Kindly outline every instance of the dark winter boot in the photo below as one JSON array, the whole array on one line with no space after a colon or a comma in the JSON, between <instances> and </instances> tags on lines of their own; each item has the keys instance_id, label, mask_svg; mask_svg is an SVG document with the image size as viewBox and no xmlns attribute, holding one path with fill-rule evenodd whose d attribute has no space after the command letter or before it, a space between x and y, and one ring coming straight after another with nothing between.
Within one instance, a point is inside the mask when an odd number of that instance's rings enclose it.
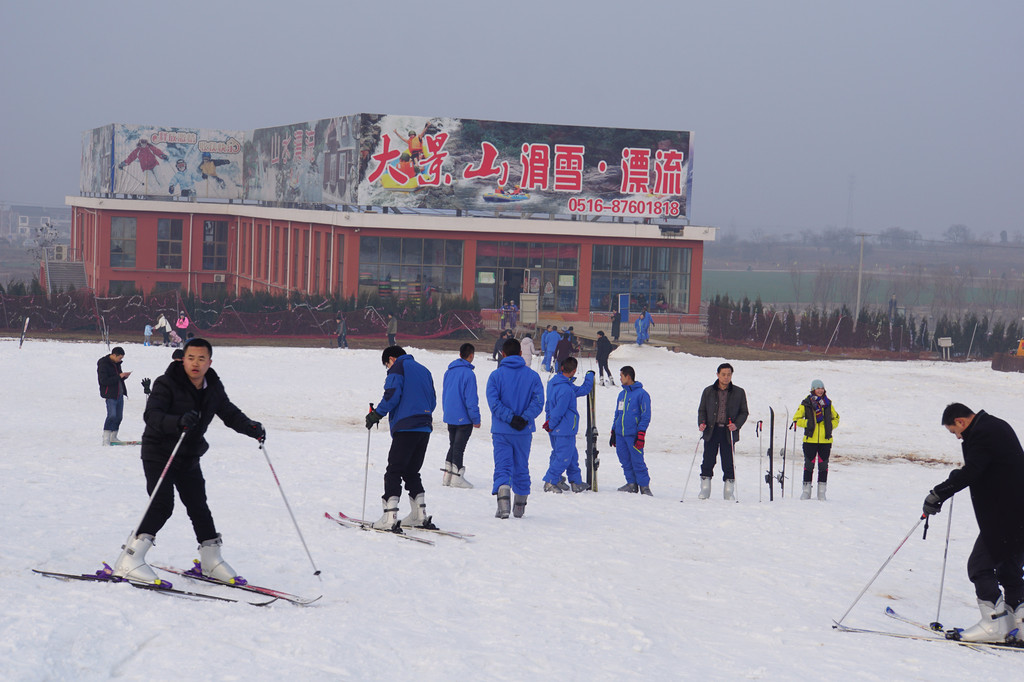
<instances>
[{"instance_id":1,"label":"dark winter boot","mask_svg":"<svg viewBox=\"0 0 1024 682\"><path fill-rule=\"evenodd\" d=\"M634 483L627 483L618 488L617 491L631 493L636 493L640 490L638 484Z\"/></svg>"},{"instance_id":2,"label":"dark winter boot","mask_svg":"<svg viewBox=\"0 0 1024 682\"><path fill-rule=\"evenodd\" d=\"M570 490L570 487L566 480L565 476L561 476L557 485L562 491L566 491Z\"/></svg>"},{"instance_id":3,"label":"dark winter boot","mask_svg":"<svg viewBox=\"0 0 1024 682\"><path fill-rule=\"evenodd\" d=\"M497 496L497 509L495 517L501 519L508 519L510 515L511 501L511 489L509 485L503 485L498 487Z\"/></svg>"},{"instance_id":4,"label":"dark winter boot","mask_svg":"<svg viewBox=\"0 0 1024 682\"><path fill-rule=\"evenodd\" d=\"M553 484L545 481L543 488L544 492L552 492L558 494L562 494L562 488L557 484Z\"/></svg>"},{"instance_id":5,"label":"dark winter boot","mask_svg":"<svg viewBox=\"0 0 1024 682\"><path fill-rule=\"evenodd\" d=\"M648 496L653 496L652 492L649 486L643 486L641 487L640 488L640 494Z\"/></svg>"},{"instance_id":6,"label":"dark winter boot","mask_svg":"<svg viewBox=\"0 0 1024 682\"><path fill-rule=\"evenodd\" d=\"M512 512L515 518L522 518L525 512L525 508L527 503L527 495L523 495L515 494Z\"/></svg>"},{"instance_id":7,"label":"dark winter boot","mask_svg":"<svg viewBox=\"0 0 1024 682\"><path fill-rule=\"evenodd\" d=\"M711 477L702 476L700 484L700 491L698 495L698 499L704 500L709 498L711 493Z\"/></svg>"},{"instance_id":8,"label":"dark winter boot","mask_svg":"<svg viewBox=\"0 0 1024 682\"><path fill-rule=\"evenodd\" d=\"M372 524L372 527L381 530L396 531L400 531L400 523L397 518L400 498L396 496L383 500L383 513L382 517Z\"/></svg>"},{"instance_id":9,"label":"dark winter boot","mask_svg":"<svg viewBox=\"0 0 1024 682\"><path fill-rule=\"evenodd\" d=\"M1004 604L1003 598L1001 595L996 603L979 599L978 604L981 614L981 620L976 624L964 630L961 634L961 641L972 642L1003 642L1015 626L1015 620L1014 613L1009 611Z\"/></svg>"},{"instance_id":10,"label":"dark winter boot","mask_svg":"<svg viewBox=\"0 0 1024 682\"><path fill-rule=\"evenodd\" d=\"M571 488L573 493L580 493L585 491L590 490L590 486L583 482L578 483L571 483Z\"/></svg>"}]
</instances>

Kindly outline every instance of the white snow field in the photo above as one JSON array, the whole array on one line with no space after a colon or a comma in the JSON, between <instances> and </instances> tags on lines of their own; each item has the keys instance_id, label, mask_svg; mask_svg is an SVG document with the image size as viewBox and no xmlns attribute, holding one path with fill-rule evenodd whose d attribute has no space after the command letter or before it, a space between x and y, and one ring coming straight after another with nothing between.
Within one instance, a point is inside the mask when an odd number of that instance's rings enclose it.
<instances>
[{"instance_id":1,"label":"white snow field","mask_svg":"<svg viewBox=\"0 0 1024 682\"><path fill-rule=\"evenodd\" d=\"M697 471L680 503L698 437L695 406L721 360L680 355L659 348L624 346L612 353L611 367L632 366L652 397L653 420L646 439L654 498L615 492L625 479L607 439L617 388L599 387L600 492L556 495L539 492L550 449L538 419L531 462L534 489L524 519L495 519L488 411L470 441L465 460L472 491L441 487L441 470L448 444L439 406L424 471L429 512L440 527L476 534L471 542L432 536L434 547L332 524L323 512L361 513L368 437L362 422L369 402L379 401L385 376L378 351L216 346L212 360L234 402L268 428L267 450L322 577L317 579L258 444L214 421L203 466L226 560L253 583L323 599L308 608L277 602L267 607L181 599L119 585L56 581L33 574L31 568L88 573L113 560L147 503L138 447L100 447L104 407L97 390L95 364L107 346L28 339L19 351L17 339L0 339L0 522L0 676L5 680L572 680L765 679L772 680L1015 679L1024 665L1024 652L985 653L950 644L837 632L832 626L920 517L924 495L960 461L960 444L939 424L942 407L955 400L1005 418L1023 434L1024 381L979 363L828 361L735 362L734 382L746 389L751 413L737 449L737 503L725 502L718 468L710 501L697 501ZM776 407L778 431L817 377L823 380L840 415L826 503L779 497L768 503L753 423ZM926 623L936 619L949 502L922 541L920 526L845 619L846 625L912 633L913 628L883 616L886 605ZM979 615L964 567L977 530L966 491L954 498L949 560L940 618L947 626L973 624ZM141 437L144 400L139 379L164 372L171 349L114 341L126 347L124 370L132 370L121 438ZM197 554L190 524L180 502L148 558L185 568ZM371 433L366 516L378 517L389 437L384 423ZM406 348L433 372L439 404L442 372L458 353L456 341L447 354ZM246 593L177 578L175 586L236 597ZM482 348L476 363L481 399L492 364Z\"/></svg>"}]
</instances>

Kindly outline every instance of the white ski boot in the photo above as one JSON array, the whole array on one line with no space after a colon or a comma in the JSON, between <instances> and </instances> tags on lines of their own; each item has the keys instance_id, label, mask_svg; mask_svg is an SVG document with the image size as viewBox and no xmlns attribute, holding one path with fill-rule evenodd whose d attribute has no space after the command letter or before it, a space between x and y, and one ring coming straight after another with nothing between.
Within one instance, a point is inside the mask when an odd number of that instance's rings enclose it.
<instances>
[{"instance_id":1,"label":"white ski boot","mask_svg":"<svg viewBox=\"0 0 1024 682\"><path fill-rule=\"evenodd\" d=\"M109 446L111 443L111 436L113 432L108 430L103 430L103 439L102 446Z\"/></svg>"},{"instance_id":2,"label":"white ski boot","mask_svg":"<svg viewBox=\"0 0 1024 682\"><path fill-rule=\"evenodd\" d=\"M820 501L826 501L826 489L827 483L819 482L817 488L817 499Z\"/></svg>"},{"instance_id":3,"label":"white ski boot","mask_svg":"<svg viewBox=\"0 0 1024 682\"><path fill-rule=\"evenodd\" d=\"M1004 604L1003 597L1001 596L995 604L979 599L978 604L981 614L981 620L976 624L964 630L961 634L961 641L972 642L1003 642L1007 636L1016 626L1014 613L1009 611Z\"/></svg>"},{"instance_id":4,"label":"white ski boot","mask_svg":"<svg viewBox=\"0 0 1024 682\"><path fill-rule=\"evenodd\" d=\"M426 514L425 493L421 493L415 497L410 496L410 500L411 510L409 515L401 520L401 526L425 528L432 529L436 527L431 522L432 517Z\"/></svg>"},{"instance_id":5,"label":"white ski boot","mask_svg":"<svg viewBox=\"0 0 1024 682\"><path fill-rule=\"evenodd\" d=\"M126 545L122 546L122 551L115 563L113 571L113 576L136 582L159 584L162 582L153 569L146 561L146 554L153 545L155 539L153 535L147 534L133 536Z\"/></svg>"},{"instance_id":6,"label":"white ski boot","mask_svg":"<svg viewBox=\"0 0 1024 682\"><path fill-rule=\"evenodd\" d=\"M443 472L444 471L442 482L443 486L451 486L453 463L445 460Z\"/></svg>"},{"instance_id":7,"label":"white ski boot","mask_svg":"<svg viewBox=\"0 0 1024 682\"><path fill-rule=\"evenodd\" d=\"M511 489L509 485L503 485L498 487L497 496L497 509L495 517L501 519L508 519L510 514L511 502Z\"/></svg>"},{"instance_id":8,"label":"white ski boot","mask_svg":"<svg viewBox=\"0 0 1024 682\"><path fill-rule=\"evenodd\" d=\"M465 467L462 467L456 470L453 464L452 469L450 485L457 488L471 489L475 486L466 480L464 475Z\"/></svg>"},{"instance_id":9,"label":"white ski boot","mask_svg":"<svg viewBox=\"0 0 1024 682\"><path fill-rule=\"evenodd\" d=\"M801 495L800 500L808 500L811 498L812 490L812 482L804 482L802 485L802 491Z\"/></svg>"},{"instance_id":10,"label":"white ski boot","mask_svg":"<svg viewBox=\"0 0 1024 682\"><path fill-rule=\"evenodd\" d=\"M1020 642L1024 642L1024 603L1020 604L1014 611L1015 626L1017 629L1016 639Z\"/></svg>"},{"instance_id":11,"label":"white ski boot","mask_svg":"<svg viewBox=\"0 0 1024 682\"><path fill-rule=\"evenodd\" d=\"M400 523L397 518L399 506L400 498L396 496L383 500L383 516L372 524L373 528L381 530L394 531L400 530Z\"/></svg>"},{"instance_id":12,"label":"white ski boot","mask_svg":"<svg viewBox=\"0 0 1024 682\"><path fill-rule=\"evenodd\" d=\"M525 512L525 508L527 503L527 495L522 495L516 494L514 497L514 501L512 513L515 518L522 518Z\"/></svg>"},{"instance_id":13,"label":"white ski boot","mask_svg":"<svg viewBox=\"0 0 1024 682\"><path fill-rule=\"evenodd\" d=\"M221 557L222 537L219 533L215 538L203 541L198 548L200 558L198 563L194 566L193 570L199 569L203 576L223 583L244 585L247 581L236 573L233 568Z\"/></svg>"},{"instance_id":14,"label":"white ski boot","mask_svg":"<svg viewBox=\"0 0 1024 682\"><path fill-rule=\"evenodd\" d=\"M698 499L704 500L709 498L711 493L711 477L702 476L700 484L700 491L698 495Z\"/></svg>"},{"instance_id":15,"label":"white ski boot","mask_svg":"<svg viewBox=\"0 0 1024 682\"><path fill-rule=\"evenodd\" d=\"M118 431L116 429L110 432L110 440L109 445L119 445L124 443L120 440L118 436Z\"/></svg>"},{"instance_id":16,"label":"white ski boot","mask_svg":"<svg viewBox=\"0 0 1024 682\"><path fill-rule=\"evenodd\" d=\"M735 501L735 479L728 479L724 481L723 496L725 500L730 501Z\"/></svg>"}]
</instances>

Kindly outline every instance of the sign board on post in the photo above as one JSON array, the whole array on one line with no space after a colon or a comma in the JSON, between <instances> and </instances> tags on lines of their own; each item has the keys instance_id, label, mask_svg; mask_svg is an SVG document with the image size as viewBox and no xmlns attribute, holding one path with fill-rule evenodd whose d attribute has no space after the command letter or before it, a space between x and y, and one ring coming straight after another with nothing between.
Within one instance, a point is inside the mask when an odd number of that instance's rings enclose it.
<instances>
[{"instance_id":1,"label":"sign board on post","mask_svg":"<svg viewBox=\"0 0 1024 682\"><path fill-rule=\"evenodd\" d=\"M527 326L531 326L536 327L539 321L539 310L538 301L539 295L536 293L521 293L519 305L520 309L520 324Z\"/></svg>"}]
</instances>

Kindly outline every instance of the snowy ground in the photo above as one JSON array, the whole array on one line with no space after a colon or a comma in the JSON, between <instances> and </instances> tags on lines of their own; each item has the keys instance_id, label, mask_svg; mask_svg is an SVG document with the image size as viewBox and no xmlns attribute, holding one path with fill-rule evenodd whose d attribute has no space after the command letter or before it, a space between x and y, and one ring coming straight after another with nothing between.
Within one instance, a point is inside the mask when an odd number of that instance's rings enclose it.
<instances>
[{"instance_id":1,"label":"snowy ground","mask_svg":"<svg viewBox=\"0 0 1024 682\"><path fill-rule=\"evenodd\" d=\"M117 585L58 582L31 574L31 568L84 573L112 561L147 502L137 448L100 446L104 408L96 387L95 364L106 346L1 339L0 554L0 674L5 680L208 679L396 680L849 679L1009 679L1020 671L1024 653L983 654L952 645L835 632L831 627L919 517L922 498L959 459L959 444L938 423L944 404L956 400L1006 418L1024 433L1019 409L1024 393L1019 375L994 373L985 364L895 363L848 361L736 363L735 382L746 389L752 417L737 450L739 504L722 501L718 476L711 501L696 501L696 473L683 504L679 502L697 441L696 403L720 361L627 346L612 354L613 369L629 363L653 397L653 421L646 438L654 499L614 492L624 479L606 439L617 389L598 387L602 451L601 492L558 496L538 492L548 453L546 434L536 433L531 468L535 487L524 519L496 520L490 486L489 414L470 440L466 462L473 491L440 486L446 439L438 411L425 469L428 507L439 526L477 534L471 543L438 536L434 548L334 525L322 518L325 510L360 514L367 443L363 420L369 401L379 401L384 375L377 351L217 347L213 361L235 403L268 428L267 449L323 578L317 580L257 444L214 422L204 463L211 505L225 541L225 557L252 582L324 598L308 609L280 602L265 608L170 598ZM822 378L841 416L827 502L758 498L759 448L751 422L795 410L813 378ZM922 542L920 527L844 621L848 625L912 632L881 614L887 604L922 621L935 620L948 504ZM964 565L977 531L966 492L956 497L942 622L968 626L978 617ZM170 350L123 343L131 376L121 437L140 437L144 402L139 380L163 372ZM197 554L188 519L180 505L150 554L151 560L185 566ZM376 517L389 438L385 429L371 433L367 515ZM433 371L439 392L443 370L456 354L409 350ZM481 392L494 363L483 358L476 363Z\"/></svg>"}]
</instances>

